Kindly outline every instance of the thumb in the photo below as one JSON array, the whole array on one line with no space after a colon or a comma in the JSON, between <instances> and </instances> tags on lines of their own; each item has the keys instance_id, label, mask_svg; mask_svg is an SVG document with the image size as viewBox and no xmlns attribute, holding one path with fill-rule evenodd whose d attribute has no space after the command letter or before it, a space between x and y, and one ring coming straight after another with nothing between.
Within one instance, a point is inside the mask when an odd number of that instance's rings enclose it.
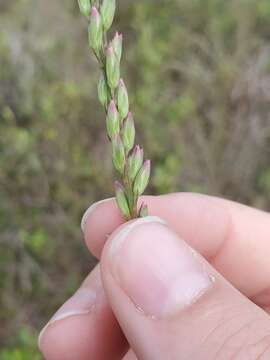
<instances>
[{"instance_id":1,"label":"thumb","mask_svg":"<svg viewBox=\"0 0 270 360\"><path fill-rule=\"evenodd\" d=\"M128 223L111 236L104 249L101 260L103 284L112 308L119 322L132 349L140 360L153 359L191 359L195 360L212 359L270 359L270 323L268 315L234 288L199 255L193 250L159 219L154 217L148 217Z\"/></svg>"}]
</instances>

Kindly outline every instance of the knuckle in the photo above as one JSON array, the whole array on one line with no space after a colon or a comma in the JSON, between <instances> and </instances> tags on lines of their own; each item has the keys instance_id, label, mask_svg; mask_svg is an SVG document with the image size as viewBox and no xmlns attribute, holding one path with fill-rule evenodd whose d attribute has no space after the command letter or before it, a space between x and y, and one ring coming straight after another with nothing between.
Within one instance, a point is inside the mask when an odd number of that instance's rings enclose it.
<instances>
[{"instance_id":1,"label":"knuckle","mask_svg":"<svg viewBox=\"0 0 270 360\"><path fill-rule=\"evenodd\" d=\"M220 346L214 358L216 360L258 360L265 360L270 359L270 328L269 323L265 324L265 320L261 321L256 319L252 319L236 329L237 330L233 331L226 335L226 338Z\"/></svg>"},{"instance_id":2,"label":"knuckle","mask_svg":"<svg viewBox=\"0 0 270 360\"><path fill-rule=\"evenodd\" d=\"M258 339L254 342L243 344L242 345L240 349L234 356L232 360L240 359L261 360L269 360L270 358L270 334L266 334L268 335L262 337L262 338Z\"/></svg>"},{"instance_id":3,"label":"knuckle","mask_svg":"<svg viewBox=\"0 0 270 360\"><path fill-rule=\"evenodd\" d=\"M246 316L244 316L242 303L238 306L226 304L223 308L227 310L220 313L220 304L216 304L216 306L212 309L210 317L212 320L215 319L211 330L207 332L200 344L194 352L196 359L199 354L207 354L207 360L270 360L270 323L268 318L263 313L253 312L253 316L248 307L246 310ZM208 315L205 320L209 319Z\"/></svg>"}]
</instances>

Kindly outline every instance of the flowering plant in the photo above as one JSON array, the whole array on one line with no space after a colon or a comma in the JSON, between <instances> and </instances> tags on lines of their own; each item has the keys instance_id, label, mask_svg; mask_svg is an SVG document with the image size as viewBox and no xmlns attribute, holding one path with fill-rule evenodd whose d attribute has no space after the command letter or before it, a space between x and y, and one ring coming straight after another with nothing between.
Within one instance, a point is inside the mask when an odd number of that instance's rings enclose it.
<instances>
[{"instance_id":1,"label":"flowering plant","mask_svg":"<svg viewBox=\"0 0 270 360\"><path fill-rule=\"evenodd\" d=\"M119 175L119 181L115 181L115 189L117 204L122 214L127 221L133 218L146 216L148 211L147 206L143 203L138 210L138 197L143 194L148 184L150 175L150 160L144 160L144 154L143 150L139 145L135 145L135 128L133 116L129 108L129 99L126 86L120 74L120 66L122 55L122 35L117 32L111 40L108 40L108 32L110 29L114 18L116 7L116 0L78 0L81 13L88 19L89 24L88 28L89 44L100 66L101 72L101 76L98 85L98 96L106 114L106 124L107 134L112 146L112 158L114 166Z\"/></svg>"}]
</instances>

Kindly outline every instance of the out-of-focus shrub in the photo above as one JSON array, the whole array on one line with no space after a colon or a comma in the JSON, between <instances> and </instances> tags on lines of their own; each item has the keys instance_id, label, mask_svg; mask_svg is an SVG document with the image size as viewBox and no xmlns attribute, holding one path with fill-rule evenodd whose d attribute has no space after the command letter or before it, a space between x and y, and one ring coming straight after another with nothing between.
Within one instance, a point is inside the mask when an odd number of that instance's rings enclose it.
<instances>
[{"instance_id":1,"label":"out-of-focus shrub","mask_svg":"<svg viewBox=\"0 0 270 360\"><path fill-rule=\"evenodd\" d=\"M4 349L0 350L0 360L30 360L28 359L35 360L41 360L41 354L39 354L36 348L36 338L32 335L30 333L27 329L28 328L22 328L19 333L19 334L15 340L16 341L16 345L14 345L12 349Z\"/></svg>"}]
</instances>

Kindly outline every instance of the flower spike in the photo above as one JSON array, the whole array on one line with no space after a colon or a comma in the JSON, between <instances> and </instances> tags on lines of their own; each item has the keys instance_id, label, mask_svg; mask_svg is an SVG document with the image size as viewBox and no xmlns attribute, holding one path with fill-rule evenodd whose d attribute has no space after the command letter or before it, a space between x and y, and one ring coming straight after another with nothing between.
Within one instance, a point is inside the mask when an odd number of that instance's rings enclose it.
<instances>
[{"instance_id":1,"label":"flower spike","mask_svg":"<svg viewBox=\"0 0 270 360\"><path fill-rule=\"evenodd\" d=\"M88 33L89 39L89 45L93 52L100 66L102 74L98 83L98 97L100 102L104 108L106 115L106 126L107 134L112 146L112 158L113 164L119 175L121 182L115 181L115 191L117 204L120 211L125 220L146 216L148 212L147 207L144 203L138 210L138 198L144 191L148 185L150 174L150 160L144 161L144 153L142 148L138 145L135 146L135 127L134 120L129 108L129 100L127 88L122 78L120 80L120 66L122 55L123 36L117 32L111 40L107 41L109 31L115 16L116 6L116 0L78 0L80 11L89 21Z\"/></svg>"}]
</instances>

